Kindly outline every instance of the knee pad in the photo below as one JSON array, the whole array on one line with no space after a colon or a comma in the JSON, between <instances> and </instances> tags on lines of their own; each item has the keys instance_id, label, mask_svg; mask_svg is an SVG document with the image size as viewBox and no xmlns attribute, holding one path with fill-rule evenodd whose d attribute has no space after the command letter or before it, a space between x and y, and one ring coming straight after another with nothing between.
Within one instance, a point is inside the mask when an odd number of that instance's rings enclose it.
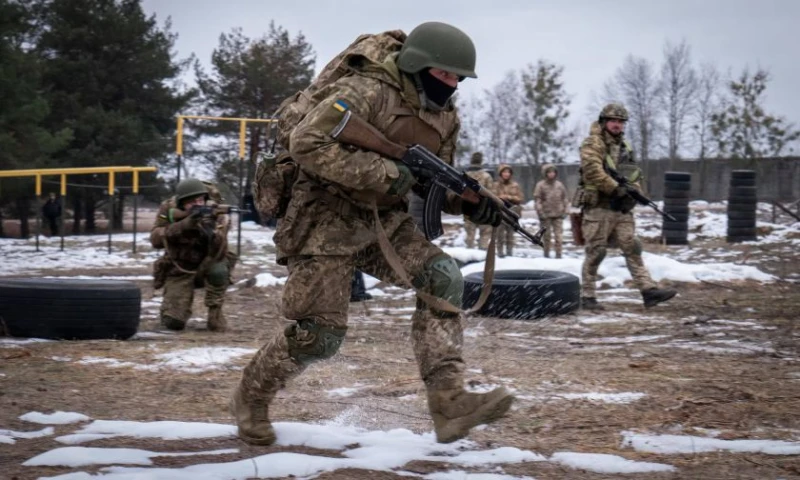
<instances>
[{"instance_id":1,"label":"knee pad","mask_svg":"<svg viewBox=\"0 0 800 480\"><path fill-rule=\"evenodd\" d=\"M606 246L598 246L589 248L586 256L592 258L592 264L598 265L602 262L605 257L607 253L607 249Z\"/></svg>"},{"instance_id":2,"label":"knee pad","mask_svg":"<svg viewBox=\"0 0 800 480\"><path fill-rule=\"evenodd\" d=\"M627 242L624 244L624 248L622 248L622 253L626 256L634 255L635 256L640 256L643 251L643 247L641 242L638 238L634 238L631 242Z\"/></svg>"},{"instance_id":3,"label":"knee pad","mask_svg":"<svg viewBox=\"0 0 800 480\"><path fill-rule=\"evenodd\" d=\"M462 308L464 283L463 278L457 263L450 257L444 254L431 258L423 275L415 279L415 283L418 288L426 289L430 294L447 301L458 308Z\"/></svg>"},{"instance_id":4,"label":"knee pad","mask_svg":"<svg viewBox=\"0 0 800 480\"><path fill-rule=\"evenodd\" d=\"M348 327L336 327L321 325L311 319L303 319L285 329L284 334L287 337L289 356L302 365L306 365L332 357L338 350L343 342Z\"/></svg>"},{"instance_id":5,"label":"knee pad","mask_svg":"<svg viewBox=\"0 0 800 480\"><path fill-rule=\"evenodd\" d=\"M217 262L212 264L209 268L206 276L208 284L218 287L226 286L229 278L229 272L228 265L223 262Z\"/></svg>"}]
</instances>

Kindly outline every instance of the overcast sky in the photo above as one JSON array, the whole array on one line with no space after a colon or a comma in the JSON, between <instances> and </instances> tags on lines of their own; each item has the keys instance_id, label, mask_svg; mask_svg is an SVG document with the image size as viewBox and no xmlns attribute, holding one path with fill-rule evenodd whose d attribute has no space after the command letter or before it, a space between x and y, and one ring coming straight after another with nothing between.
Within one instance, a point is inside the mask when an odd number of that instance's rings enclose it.
<instances>
[{"instance_id":1,"label":"overcast sky","mask_svg":"<svg viewBox=\"0 0 800 480\"><path fill-rule=\"evenodd\" d=\"M664 40L678 42L685 39L691 47L695 63L714 62L724 73L731 69L736 75L744 66L768 68L773 77L767 91L767 110L800 124L800 36L797 30L800 23L800 1L792 0L525 0L406 0L401 2L345 0L282 1L272 0L143 0L144 11L156 14L160 22L171 16L174 30L179 36L176 47L181 57L194 53L207 66L220 34L239 26L250 38L261 37L272 19L293 34L302 32L317 53L317 71L358 35L399 28L407 32L420 23L433 20L451 23L468 33L476 43L478 79L464 81L459 89L466 95L476 94L495 85L507 71L519 69L541 57L564 66L565 87L573 98L572 117L589 117L587 110L593 95L622 63L628 53L660 63Z\"/></svg>"}]
</instances>

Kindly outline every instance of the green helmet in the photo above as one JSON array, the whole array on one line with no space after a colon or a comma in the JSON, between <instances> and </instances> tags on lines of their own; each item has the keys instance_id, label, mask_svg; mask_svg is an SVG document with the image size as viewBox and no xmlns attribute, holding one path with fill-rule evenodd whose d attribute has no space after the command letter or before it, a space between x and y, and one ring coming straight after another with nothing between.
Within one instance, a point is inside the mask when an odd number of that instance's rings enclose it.
<instances>
[{"instance_id":1,"label":"green helmet","mask_svg":"<svg viewBox=\"0 0 800 480\"><path fill-rule=\"evenodd\" d=\"M483 156L482 152L474 152L471 157L471 162L470 160L471 165L476 166L480 166L483 162Z\"/></svg>"},{"instance_id":2,"label":"green helmet","mask_svg":"<svg viewBox=\"0 0 800 480\"><path fill-rule=\"evenodd\" d=\"M472 40L462 31L450 25L438 22L428 22L419 25L411 31L404 43L397 59L398 68L402 71L413 74L417 73L426 68L437 68L464 77L478 78L475 72L476 52Z\"/></svg>"},{"instance_id":3,"label":"green helmet","mask_svg":"<svg viewBox=\"0 0 800 480\"><path fill-rule=\"evenodd\" d=\"M181 181L176 188L176 201L179 207L184 200L201 195L207 195L208 193L205 185L201 180L194 178L189 178Z\"/></svg>"},{"instance_id":4,"label":"green helmet","mask_svg":"<svg viewBox=\"0 0 800 480\"><path fill-rule=\"evenodd\" d=\"M628 112L625 107L620 104L613 103L605 106L601 111L599 117L599 121L603 121L607 119L616 119L626 121L628 120Z\"/></svg>"}]
</instances>

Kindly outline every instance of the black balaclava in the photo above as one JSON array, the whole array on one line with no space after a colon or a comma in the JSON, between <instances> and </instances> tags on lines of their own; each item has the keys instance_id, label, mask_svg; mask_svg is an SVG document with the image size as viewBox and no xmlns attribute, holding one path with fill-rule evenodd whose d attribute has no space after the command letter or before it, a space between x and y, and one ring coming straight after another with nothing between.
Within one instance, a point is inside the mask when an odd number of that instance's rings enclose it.
<instances>
[{"instance_id":1,"label":"black balaclava","mask_svg":"<svg viewBox=\"0 0 800 480\"><path fill-rule=\"evenodd\" d=\"M430 108L434 110L440 110L446 107L449 100L456 91L458 87L451 87L430 74L429 69L424 69L415 75L419 88L428 102Z\"/></svg>"}]
</instances>

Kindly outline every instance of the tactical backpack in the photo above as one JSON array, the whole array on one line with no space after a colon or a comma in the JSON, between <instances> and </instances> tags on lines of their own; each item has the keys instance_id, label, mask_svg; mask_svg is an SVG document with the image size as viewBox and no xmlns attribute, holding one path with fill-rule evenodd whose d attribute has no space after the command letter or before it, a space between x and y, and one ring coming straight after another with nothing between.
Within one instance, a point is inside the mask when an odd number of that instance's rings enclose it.
<instances>
[{"instance_id":1,"label":"tactical backpack","mask_svg":"<svg viewBox=\"0 0 800 480\"><path fill-rule=\"evenodd\" d=\"M271 134L271 145L258 163L252 185L254 200L257 210L264 216L274 218L283 218L291 198L292 187L299 174L298 166L290 156L290 135L294 129L316 105L322 99L314 98L316 94L325 87L344 77L355 73L360 66L367 62L382 63L390 53L399 52L407 35L399 29L376 34L364 34L359 37L324 67L318 76L308 87L283 101L273 117L277 122L272 123ZM283 153L275 155L279 145Z\"/></svg>"}]
</instances>

